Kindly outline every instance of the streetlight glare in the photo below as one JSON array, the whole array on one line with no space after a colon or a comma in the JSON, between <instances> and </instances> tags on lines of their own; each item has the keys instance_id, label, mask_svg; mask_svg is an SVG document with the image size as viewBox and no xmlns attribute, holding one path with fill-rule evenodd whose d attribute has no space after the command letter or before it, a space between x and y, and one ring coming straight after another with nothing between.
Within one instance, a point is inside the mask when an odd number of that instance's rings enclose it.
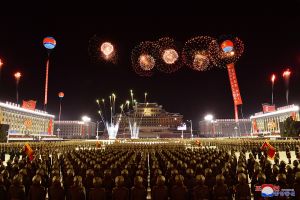
<instances>
[{"instance_id":1,"label":"streetlight glare","mask_svg":"<svg viewBox=\"0 0 300 200\"><path fill-rule=\"evenodd\" d=\"M212 121L213 119L213 115L209 114L207 114L204 118L204 120L208 121Z\"/></svg>"},{"instance_id":2,"label":"streetlight glare","mask_svg":"<svg viewBox=\"0 0 300 200\"><path fill-rule=\"evenodd\" d=\"M87 116L82 116L82 121L85 122L90 122L91 120L91 118Z\"/></svg>"}]
</instances>

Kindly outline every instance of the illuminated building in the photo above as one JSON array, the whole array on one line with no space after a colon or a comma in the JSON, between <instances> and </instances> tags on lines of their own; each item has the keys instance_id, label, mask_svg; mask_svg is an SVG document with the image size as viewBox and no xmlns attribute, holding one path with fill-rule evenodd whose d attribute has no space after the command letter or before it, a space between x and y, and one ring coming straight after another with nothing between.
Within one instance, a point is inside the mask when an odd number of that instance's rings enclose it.
<instances>
[{"instance_id":1,"label":"illuminated building","mask_svg":"<svg viewBox=\"0 0 300 200\"><path fill-rule=\"evenodd\" d=\"M13 138L20 137L39 135L40 136L49 136L53 135L53 128L52 124L54 119L54 115L49 114L46 112L35 109L30 109L22 107L18 104L7 102L6 103L0 102L0 124L8 125L8 129L9 139L13 140ZM31 138L33 137L28 137Z\"/></svg>"},{"instance_id":2,"label":"illuminated building","mask_svg":"<svg viewBox=\"0 0 300 200\"><path fill-rule=\"evenodd\" d=\"M164 110L161 105L159 105L156 103L137 103L134 107L133 111L128 112L125 116L122 116L119 130L119 134L123 134L125 133L130 135L129 126L129 121L136 121L139 127L140 132L139 135L140 138L147 137L163 137L167 134L171 134L176 131L177 127L181 125L183 120L183 116L177 113L170 113Z\"/></svg>"},{"instance_id":3,"label":"illuminated building","mask_svg":"<svg viewBox=\"0 0 300 200\"><path fill-rule=\"evenodd\" d=\"M279 135L280 133L280 128L285 120L289 117L292 117L295 121L299 121L299 106L293 105L287 105L289 106L279 107L276 111L274 106L274 110L256 113L255 115L250 117L252 125L251 131L254 136L257 135Z\"/></svg>"},{"instance_id":4,"label":"illuminated building","mask_svg":"<svg viewBox=\"0 0 300 200\"><path fill-rule=\"evenodd\" d=\"M199 122L199 126L200 136L202 137L206 137L210 138L215 137L235 137L246 136L250 135L251 129L251 123L250 119L240 119L239 118L238 123L233 119L217 119L213 120L204 120Z\"/></svg>"},{"instance_id":5,"label":"illuminated building","mask_svg":"<svg viewBox=\"0 0 300 200\"><path fill-rule=\"evenodd\" d=\"M81 139L83 138L88 139L90 138L95 139L96 135L96 123L94 122L74 121L55 121L54 123L54 127L55 133L56 135L62 138L69 139Z\"/></svg>"}]
</instances>

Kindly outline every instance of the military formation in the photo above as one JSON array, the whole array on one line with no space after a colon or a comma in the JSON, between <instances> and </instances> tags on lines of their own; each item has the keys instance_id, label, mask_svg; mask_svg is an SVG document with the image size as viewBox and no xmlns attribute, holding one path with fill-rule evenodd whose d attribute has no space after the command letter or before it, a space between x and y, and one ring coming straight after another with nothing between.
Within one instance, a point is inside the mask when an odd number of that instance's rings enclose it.
<instances>
[{"instance_id":1,"label":"military formation","mask_svg":"<svg viewBox=\"0 0 300 200\"><path fill-rule=\"evenodd\" d=\"M263 199L261 188L264 184L272 184L281 190L285 189L289 192L282 193L275 191L273 199L300 199L300 179L299 148L300 144L298 140L272 140L268 142L276 149L274 160L269 159L266 151L260 148L265 140L257 139L195 139L193 140L184 140L152 141L140 143L129 141L117 141L113 143L78 141L56 142L47 143L43 142L29 143L34 152L33 158L29 157L24 147L25 143L16 143L0 144L1 159L0 164L0 200L41 200L45 199L54 200L115 200L122 199L140 200L144 199L165 200L172 199L176 200L225 199ZM285 151L287 162L280 158L279 151Z\"/></svg>"}]
</instances>

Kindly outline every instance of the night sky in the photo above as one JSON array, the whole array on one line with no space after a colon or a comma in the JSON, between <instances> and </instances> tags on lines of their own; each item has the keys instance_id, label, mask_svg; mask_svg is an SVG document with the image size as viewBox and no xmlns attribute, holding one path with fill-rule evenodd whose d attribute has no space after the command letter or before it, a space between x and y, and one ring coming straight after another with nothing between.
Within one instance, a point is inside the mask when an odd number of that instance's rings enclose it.
<instances>
[{"instance_id":1,"label":"night sky","mask_svg":"<svg viewBox=\"0 0 300 200\"><path fill-rule=\"evenodd\" d=\"M156 102L162 105L167 111L183 114L185 119L191 119L195 122L203 119L205 114L211 113L217 118L234 118L233 103L227 70L219 68L204 72L194 71L185 66L175 73L170 74L156 73L151 77L141 77L132 70L130 57L132 49L142 41L152 41L168 36L174 38L181 46L192 37L202 35L217 37L223 34L231 34L239 37L245 44L245 52L236 64L236 71L243 102L243 111L245 119L255 112L261 111L261 104L271 102L271 87L270 76L272 72L276 73L278 78L275 84L274 93L274 101L277 106L285 105L285 90L282 73L288 66L292 72L290 83L290 103L300 104L300 17L264 16L233 16L227 17L213 16L172 16L151 17L139 16L112 16L86 17L82 16L70 17L55 16L45 17L41 20L37 17L2 17L0 34L0 57L5 64L2 70L0 85L0 101L15 101L15 81L13 75L16 71L21 71L23 75L19 87L20 99L30 99L37 100L39 109L43 109L45 72L45 66L47 53L42 44L44 36L53 36L57 41L57 45L51 55L49 81L48 112L58 115L59 103L58 92L62 91L66 94L63 100L62 120L79 120L83 114L91 116L95 120L99 120L97 114L96 98L107 98L113 91L117 96L116 101L118 105L129 98L129 90L133 89L138 101L144 101L144 92L148 93L148 102ZM95 34L104 40L111 41L115 46L118 56L116 64L104 61L95 63L90 58L88 52L89 39Z\"/></svg>"}]
</instances>

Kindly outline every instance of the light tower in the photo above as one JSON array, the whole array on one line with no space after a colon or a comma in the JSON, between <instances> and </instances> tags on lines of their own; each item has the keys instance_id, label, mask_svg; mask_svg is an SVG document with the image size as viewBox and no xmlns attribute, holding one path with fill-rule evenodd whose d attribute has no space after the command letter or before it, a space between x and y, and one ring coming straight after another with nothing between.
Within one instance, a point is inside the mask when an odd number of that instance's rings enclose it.
<instances>
[{"instance_id":1,"label":"light tower","mask_svg":"<svg viewBox=\"0 0 300 200\"><path fill-rule=\"evenodd\" d=\"M44 109L46 112L47 107L48 91L48 84L49 68L50 54L53 49L55 48L56 44L56 40L52 37L45 37L43 41L43 44L44 46L47 50L48 56L47 54L46 69L46 73L45 84L45 88L44 105Z\"/></svg>"}]
</instances>

